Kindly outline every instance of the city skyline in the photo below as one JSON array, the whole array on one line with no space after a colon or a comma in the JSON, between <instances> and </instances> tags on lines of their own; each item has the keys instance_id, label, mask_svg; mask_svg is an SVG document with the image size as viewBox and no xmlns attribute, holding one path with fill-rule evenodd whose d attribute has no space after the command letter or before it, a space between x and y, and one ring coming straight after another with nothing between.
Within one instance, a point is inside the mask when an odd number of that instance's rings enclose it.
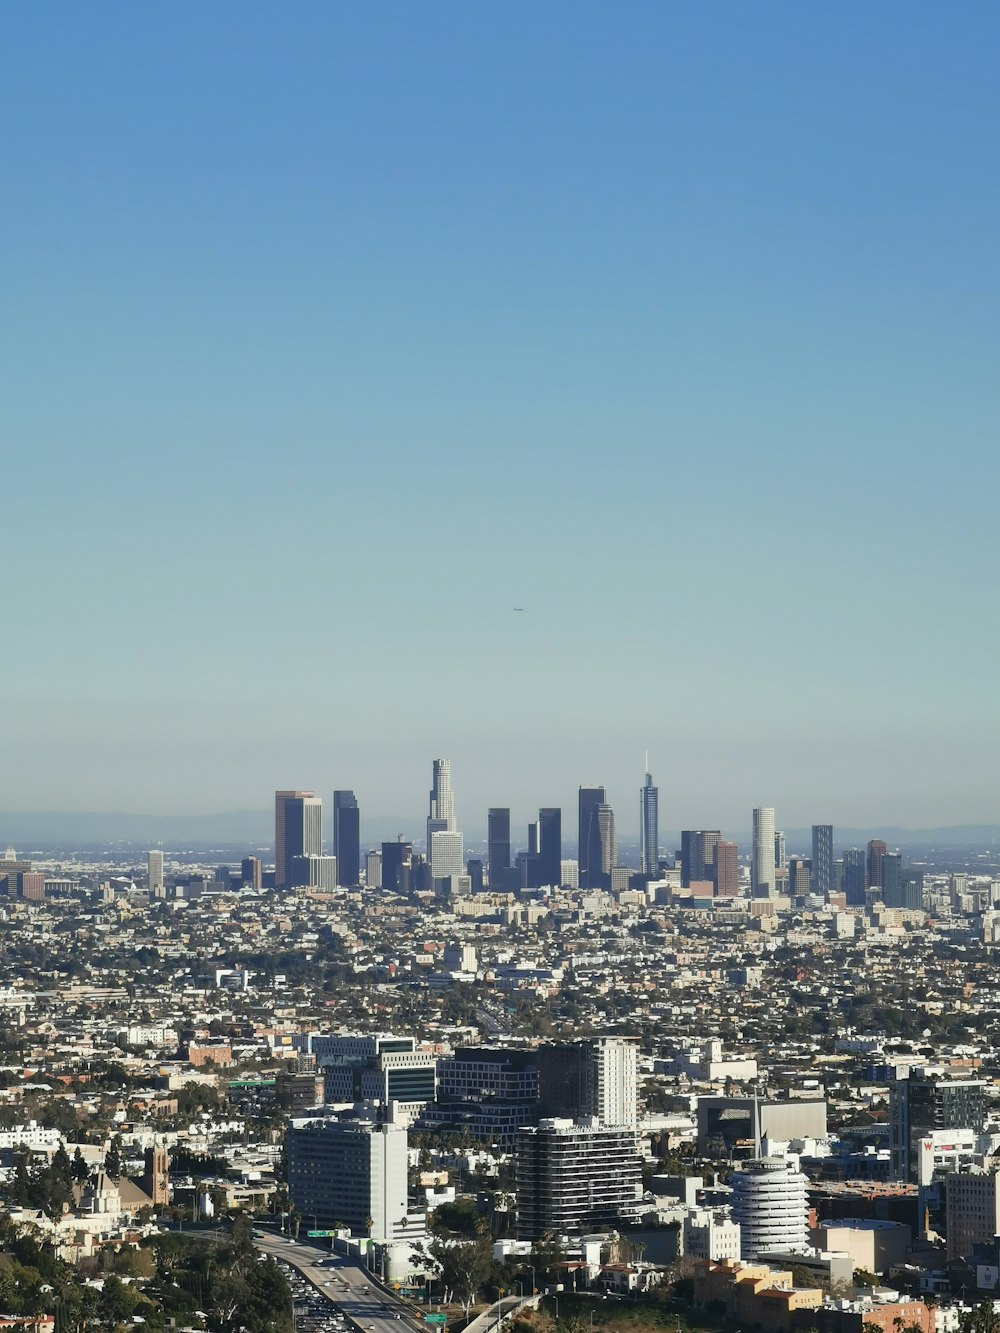
<instances>
[{"instance_id":1,"label":"city skyline","mask_svg":"<svg viewBox=\"0 0 1000 1333\"><path fill-rule=\"evenodd\" d=\"M999 5L797 0L547 0L543 6L232 0L164 5L48 3L0 8L0 91L5 121L0 387L8 461L3 524L5 650L0 778L1 1324L57 1333L132 1328L315 1330L642 1333L1000 1333L1000 717L995 676L1000 312Z\"/></svg>"},{"instance_id":2,"label":"city skyline","mask_svg":"<svg viewBox=\"0 0 1000 1333\"><path fill-rule=\"evenodd\" d=\"M468 776L461 811L509 800L569 809L574 780L605 783L621 820L634 823L635 757L648 748L671 824L726 824L766 799L789 821L934 825L993 820L999 724L993 669L1000 645L994 602L998 313L1000 184L988 170L1000 100L991 54L1000 46L1000 10L972 2L960 14L897 2L805 9L787 0L756 6L551 4L539 9L298 6L291 15L222 1L196 16L189 10L56 5L3 13L4 93L15 136L0 231L10 277L2 313L5 424L17 471L4 528L7 624L21 647L6 656L2 809L252 809L280 781L348 785L389 811L412 809L428 756L443 751ZM428 578L447 587L449 616L431 611Z\"/></svg>"}]
</instances>

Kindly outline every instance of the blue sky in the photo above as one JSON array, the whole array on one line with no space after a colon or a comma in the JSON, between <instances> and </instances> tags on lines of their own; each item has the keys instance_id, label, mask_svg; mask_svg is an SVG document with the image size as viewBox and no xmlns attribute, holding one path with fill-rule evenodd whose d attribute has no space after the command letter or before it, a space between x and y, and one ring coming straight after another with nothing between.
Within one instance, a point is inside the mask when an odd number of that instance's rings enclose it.
<instances>
[{"instance_id":1,"label":"blue sky","mask_svg":"<svg viewBox=\"0 0 1000 1333\"><path fill-rule=\"evenodd\" d=\"M6 443L4 708L0 808L187 811L265 806L275 786L352 787L373 812L422 812L434 754L452 757L461 819L478 824L487 804L574 806L577 783L604 781L629 828L648 746L668 825L747 827L752 804L775 804L780 823L927 824L996 819L997 703L998 161L1000 10L988 4L625 3L138 6L9 6L0 17L0 97L4 142L0 387Z\"/></svg>"}]
</instances>

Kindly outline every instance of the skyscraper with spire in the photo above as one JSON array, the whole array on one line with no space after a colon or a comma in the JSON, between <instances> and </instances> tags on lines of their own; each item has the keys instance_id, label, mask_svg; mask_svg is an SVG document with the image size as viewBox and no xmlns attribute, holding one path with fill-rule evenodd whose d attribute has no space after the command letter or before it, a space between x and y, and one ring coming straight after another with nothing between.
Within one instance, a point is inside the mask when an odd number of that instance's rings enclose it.
<instances>
[{"instance_id":1,"label":"skyscraper with spire","mask_svg":"<svg viewBox=\"0 0 1000 1333\"><path fill-rule=\"evenodd\" d=\"M656 876L658 872L658 789L653 783L652 776L648 769L648 755L647 753L645 782L641 790L640 823L640 870L644 875Z\"/></svg>"}]
</instances>

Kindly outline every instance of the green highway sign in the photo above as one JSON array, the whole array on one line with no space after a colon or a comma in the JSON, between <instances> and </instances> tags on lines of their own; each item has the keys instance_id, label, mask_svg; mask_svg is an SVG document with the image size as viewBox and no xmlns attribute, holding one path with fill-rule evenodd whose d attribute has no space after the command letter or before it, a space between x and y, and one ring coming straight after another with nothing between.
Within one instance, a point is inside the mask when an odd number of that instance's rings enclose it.
<instances>
[{"instance_id":1,"label":"green highway sign","mask_svg":"<svg viewBox=\"0 0 1000 1333\"><path fill-rule=\"evenodd\" d=\"M424 1321L430 1324L445 1325L447 1322L447 1315L440 1313L432 1313L424 1316Z\"/></svg>"},{"instance_id":2,"label":"green highway sign","mask_svg":"<svg viewBox=\"0 0 1000 1333\"><path fill-rule=\"evenodd\" d=\"M335 1237L338 1233L333 1230L308 1230L306 1234L310 1238L318 1238Z\"/></svg>"}]
</instances>

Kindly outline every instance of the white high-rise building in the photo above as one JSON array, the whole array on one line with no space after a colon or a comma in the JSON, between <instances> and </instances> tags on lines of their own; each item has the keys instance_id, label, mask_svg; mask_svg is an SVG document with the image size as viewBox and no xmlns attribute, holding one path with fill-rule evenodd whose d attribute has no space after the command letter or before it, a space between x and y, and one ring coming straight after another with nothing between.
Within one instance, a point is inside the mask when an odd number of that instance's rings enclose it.
<instances>
[{"instance_id":1,"label":"white high-rise building","mask_svg":"<svg viewBox=\"0 0 1000 1333\"><path fill-rule=\"evenodd\" d=\"M788 865L785 832L776 830L774 840L774 855L776 870L780 871L786 869Z\"/></svg>"},{"instance_id":2,"label":"white high-rise building","mask_svg":"<svg viewBox=\"0 0 1000 1333\"><path fill-rule=\"evenodd\" d=\"M752 893L755 898L773 897L775 893L775 813L773 807L754 808L753 815L753 845L751 870L752 874Z\"/></svg>"},{"instance_id":3,"label":"white high-rise building","mask_svg":"<svg viewBox=\"0 0 1000 1333\"><path fill-rule=\"evenodd\" d=\"M732 1197L732 1218L740 1225L742 1259L752 1261L769 1250L786 1250L806 1247L808 1243L807 1177L797 1170L793 1162L785 1158L765 1157L749 1161L731 1177Z\"/></svg>"},{"instance_id":4,"label":"white high-rise building","mask_svg":"<svg viewBox=\"0 0 1000 1333\"><path fill-rule=\"evenodd\" d=\"M433 764L433 783L429 798L429 811L426 823L426 842L427 856L432 865L432 874L436 879L451 874L464 873L464 863L456 869L433 868L435 838L441 833L454 835L457 829L451 780L450 759L434 759ZM441 844L441 857L445 857L445 844ZM451 854L447 853L450 867L452 864Z\"/></svg>"},{"instance_id":5,"label":"white high-rise building","mask_svg":"<svg viewBox=\"0 0 1000 1333\"><path fill-rule=\"evenodd\" d=\"M431 833L429 849L429 855L432 878L437 879L453 876L465 875L464 850L464 835L458 831L436 830Z\"/></svg>"},{"instance_id":6,"label":"white high-rise building","mask_svg":"<svg viewBox=\"0 0 1000 1333\"><path fill-rule=\"evenodd\" d=\"M603 887L610 887L611 868L617 864L617 843L614 812L610 804L603 803L597 807L596 816L600 839L600 874Z\"/></svg>"},{"instance_id":7,"label":"white high-rise building","mask_svg":"<svg viewBox=\"0 0 1000 1333\"><path fill-rule=\"evenodd\" d=\"M456 831L456 825L451 777L450 759L434 759L433 764L433 785L430 794L430 808L429 817L434 820L442 820L446 831L452 832Z\"/></svg>"},{"instance_id":8,"label":"white high-rise building","mask_svg":"<svg viewBox=\"0 0 1000 1333\"><path fill-rule=\"evenodd\" d=\"M637 1124L637 1047L634 1041L617 1037L601 1037L593 1040L593 1113L602 1125L624 1125L633 1126Z\"/></svg>"},{"instance_id":9,"label":"white high-rise building","mask_svg":"<svg viewBox=\"0 0 1000 1333\"><path fill-rule=\"evenodd\" d=\"M165 892L164 869L164 856L161 850L150 850L147 855L148 871L148 888L150 897L162 898Z\"/></svg>"},{"instance_id":10,"label":"white high-rise building","mask_svg":"<svg viewBox=\"0 0 1000 1333\"><path fill-rule=\"evenodd\" d=\"M319 1227L347 1226L355 1236L369 1235L376 1240L389 1241L421 1236L424 1228L423 1213L411 1213L408 1206L408 1170L407 1131L402 1124L344 1120L321 1116L290 1121L287 1138L289 1192L295 1208Z\"/></svg>"},{"instance_id":11,"label":"white high-rise building","mask_svg":"<svg viewBox=\"0 0 1000 1333\"><path fill-rule=\"evenodd\" d=\"M381 852L376 849L367 851L366 862L366 887L371 888L382 888L381 875Z\"/></svg>"}]
</instances>

